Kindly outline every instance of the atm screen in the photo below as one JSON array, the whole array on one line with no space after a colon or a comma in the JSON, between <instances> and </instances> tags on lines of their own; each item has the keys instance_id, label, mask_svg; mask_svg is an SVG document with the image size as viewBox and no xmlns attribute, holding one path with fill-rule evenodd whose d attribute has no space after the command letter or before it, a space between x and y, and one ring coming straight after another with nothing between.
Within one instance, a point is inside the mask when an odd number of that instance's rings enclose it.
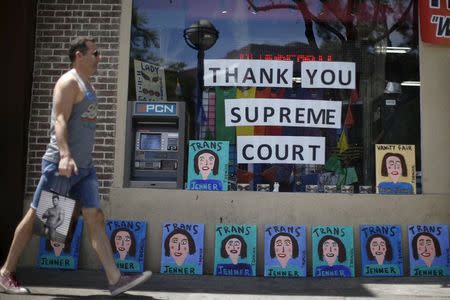
<instances>
[{"instance_id":1,"label":"atm screen","mask_svg":"<svg viewBox=\"0 0 450 300\"><path fill-rule=\"evenodd\" d=\"M161 134L149 133L141 133L140 136L140 150L161 150Z\"/></svg>"}]
</instances>

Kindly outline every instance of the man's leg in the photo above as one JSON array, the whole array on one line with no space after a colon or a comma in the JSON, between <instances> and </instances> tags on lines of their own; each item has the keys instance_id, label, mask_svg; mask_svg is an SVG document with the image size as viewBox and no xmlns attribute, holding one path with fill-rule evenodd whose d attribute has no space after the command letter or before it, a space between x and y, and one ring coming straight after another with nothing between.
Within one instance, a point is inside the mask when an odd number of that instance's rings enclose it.
<instances>
[{"instance_id":1,"label":"man's leg","mask_svg":"<svg viewBox=\"0 0 450 300\"><path fill-rule=\"evenodd\" d=\"M18 284L16 279L14 275L19 259L25 248L32 236L35 217L36 217L34 208L30 208L17 227L15 231L13 240L11 244L7 258L4 264L0 270L0 290L9 293L13 293L22 294L29 293L29 291Z\"/></svg>"},{"instance_id":2,"label":"man's leg","mask_svg":"<svg viewBox=\"0 0 450 300\"><path fill-rule=\"evenodd\" d=\"M30 208L19 224L16 228L11 246L10 247L8 255L4 265L3 266L0 271L2 275L4 272L13 273L15 272L20 257L27 244L32 237L34 221L36 216L34 208Z\"/></svg>"},{"instance_id":3,"label":"man's leg","mask_svg":"<svg viewBox=\"0 0 450 300\"><path fill-rule=\"evenodd\" d=\"M75 199L80 199L82 207L82 211L91 243L99 258L106 273L109 284L109 289L112 295L117 295L132 288L148 279L151 275L151 271L147 271L136 275L121 275L114 261L110 242L106 234L105 223L105 219L103 213L100 208L100 199L98 189L98 180L94 168L87 169L79 168L79 173L74 179L71 191Z\"/></svg>"},{"instance_id":4,"label":"man's leg","mask_svg":"<svg viewBox=\"0 0 450 300\"><path fill-rule=\"evenodd\" d=\"M82 211L90 238L91 243L99 258L105 270L109 285L109 290L113 296L120 294L144 282L151 276L152 272L148 271L135 275L122 275L118 269L113 258L113 255L110 242L106 234L104 216L101 210L97 208L83 208Z\"/></svg>"},{"instance_id":5,"label":"man's leg","mask_svg":"<svg viewBox=\"0 0 450 300\"><path fill-rule=\"evenodd\" d=\"M121 274L116 265L114 261L111 247L110 242L106 234L105 227L105 221L103 213L100 209L96 208L83 208L82 211L89 235L90 241L100 260L105 270L108 281L110 285L116 283L119 279Z\"/></svg>"}]
</instances>

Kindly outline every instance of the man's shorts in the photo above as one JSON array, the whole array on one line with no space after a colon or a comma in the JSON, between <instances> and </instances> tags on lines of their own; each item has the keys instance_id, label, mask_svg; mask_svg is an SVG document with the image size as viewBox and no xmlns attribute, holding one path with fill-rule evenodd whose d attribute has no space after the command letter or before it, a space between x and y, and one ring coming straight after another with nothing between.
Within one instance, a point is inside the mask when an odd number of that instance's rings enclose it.
<instances>
[{"instance_id":1,"label":"man's shorts","mask_svg":"<svg viewBox=\"0 0 450 300\"><path fill-rule=\"evenodd\" d=\"M42 159L42 174L33 197L31 205L32 208L37 209L41 193L42 190L49 191L53 191L62 195L66 195L80 202L82 208L100 208L100 203L97 174L94 167L86 168L78 168L78 175L73 174L71 177L56 176L58 169L58 164Z\"/></svg>"}]
</instances>

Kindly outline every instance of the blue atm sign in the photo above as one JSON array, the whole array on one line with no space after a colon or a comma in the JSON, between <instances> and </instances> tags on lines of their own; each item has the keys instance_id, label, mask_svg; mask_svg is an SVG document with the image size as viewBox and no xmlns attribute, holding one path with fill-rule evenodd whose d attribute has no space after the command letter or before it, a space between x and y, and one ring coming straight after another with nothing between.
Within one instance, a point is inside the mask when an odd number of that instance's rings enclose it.
<instances>
[{"instance_id":1,"label":"blue atm sign","mask_svg":"<svg viewBox=\"0 0 450 300\"><path fill-rule=\"evenodd\" d=\"M176 103L158 102L136 102L135 104L134 115L138 115L161 116L176 116L177 112L177 110Z\"/></svg>"}]
</instances>

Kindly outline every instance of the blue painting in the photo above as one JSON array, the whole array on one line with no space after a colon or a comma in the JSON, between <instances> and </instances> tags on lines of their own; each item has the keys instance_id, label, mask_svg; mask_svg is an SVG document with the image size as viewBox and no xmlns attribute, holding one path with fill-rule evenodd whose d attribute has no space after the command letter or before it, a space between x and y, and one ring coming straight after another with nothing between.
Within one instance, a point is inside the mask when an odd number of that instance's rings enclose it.
<instances>
[{"instance_id":1,"label":"blue painting","mask_svg":"<svg viewBox=\"0 0 450 300\"><path fill-rule=\"evenodd\" d=\"M142 272L144 271L144 261L147 227L147 223L144 221L130 220L106 220L106 232L109 238L115 262L120 271L125 273Z\"/></svg>"},{"instance_id":2,"label":"blue painting","mask_svg":"<svg viewBox=\"0 0 450 300\"><path fill-rule=\"evenodd\" d=\"M354 253L353 230L352 226L313 226L311 230L312 238L313 264L313 277L354 277Z\"/></svg>"},{"instance_id":3,"label":"blue painting","mask_svg":"<svg viewBox=\"0 0 450 300\"><path fill-rule=\"evenodd\" d=\"M256 236L257 230L255 225L219 224L221 225L216 225L215 238L215 254L214 275L223 276L256 276Z\"/></svg>"},{"instance_id":4,"label":"blue painting","mask_svg":"<svg viewBox=\"0 0 450 300\"><path fill-rule=\"evenodd\" d=\"M203 262L204 248L203 244L204 238L204 224L196 224L172 223L168 222L163 224L161 258L161 267L160 272L166 274L199 275L203 275Z\"/></svg>"},{"instance_id":5,"label":"blue painting","mask_svg":"<svg viewBox=\"0 0 450 300\"><path fill-rule=\"evenodd\" d=\"M208 141L198 140L196 141L189 141L188 175L187 185L187 189L192 190L223 191L228 191L228 173L229 151L229 141Z\"/></svg>"},{"instance_id":6,"label":"blue painting","mask_svg":"<svg viewBox=\"0 0 450 300\"><path fill-rule=\"evenodd\" d=\"M264 238L264 262L265 260L264 276L271 277L306 277L306 226L292 225L265 225Z\"/></svg>"},{"instance_id":7,"label":"blue painting","mask_svg":"<svg viewBox=\"0 0 450 300\"><path fill-rule=\"evenodd\" d=\"M83 226L83 219L80 215L75 225L71 240L65 243L61 243L57 241L51 240L43 236L40 237L39 249L37 263L37 268L55 269L76 270L78 267L79 252Z\"/></svg>"},{"instance_id":8,"label":"blue painting","mask_svg":"<svg viewBox=\"0 0 450 300\"><path fill-rule=\"evenodd\" d=\"M450 256L448 232L448 225L440 224L417 224L408 226L409 255L410 267L410 275L418 277L436 277L449 276L450 272Z\"/></svg>"},{"instance_id":9,"label":"blue painting","mask_svg":"<svg viewBox=\"0 0 450 300\"><path fill-rule=\"evenodd\" d=\"M363 276L370 277L388 277L403 276L403 263L402 248L401 227L397 225L360 225L361 267L362 265L361 273Z\"/></svg>"}]
</instances>

